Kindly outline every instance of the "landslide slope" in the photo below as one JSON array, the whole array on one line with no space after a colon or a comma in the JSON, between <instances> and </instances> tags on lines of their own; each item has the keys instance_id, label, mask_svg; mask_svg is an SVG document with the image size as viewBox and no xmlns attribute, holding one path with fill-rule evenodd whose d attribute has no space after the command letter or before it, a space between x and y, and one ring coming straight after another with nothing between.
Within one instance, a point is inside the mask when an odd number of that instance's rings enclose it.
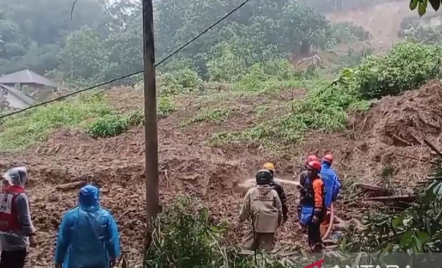
<instances>
[{"instance_id":1,"label":"landslide slope","mask_svg":"<svg viewBox=\"0 0 442 268\"><path fill-rule=\"evenodd\" d=\"M255 145L233 144L211 147L205 142L215 133L225 131L240 131L287 112L286 105L289 101L303 97L305 89L289 89L270 96L266 94L233 94L223 92L201 97L182 97L174 100L178 110L159 122L160 193L163 205L181 193L199 197L211 210L214 221L226 220L234 224L243 193L238 184L251 177L264 161L275 161L280 176L289 180L297 177L304 157L307 153L331 150L336 156L335 166L346 186L356 181L394 184L397 191L408 191L429 169L429 165L403 156L410 156L423 160L431 158L428 148L421 143L424 137L437 146L441 147L442 97L442 86L436 80L415 91L411 91L397 97L387 97L374 104L368 112L350 115L347 131L328 134L310 132L302 142L285 148L284 157ZM77 190L56 190L57 185L78 181L86 181L99 185L102 190L102 204L113 212L120 226L124 253L134 262L141 260L145 224L144 209L145 205L144 160L144 135L142 126L137 126L118 136L104 139L93 139L81 130L64 128L54 132L47 141L36 145L22 152L1 154L0 167L2 172L13 166L24 165L30 169L29 193L31 198L34 221L39 233L40 246L30 253L30 267L47 267L52 259L56 232L63 213L76 205ZM291 216L289 221L278 234L280 245L301 246L305 244L296 224L296 189L287 186ZM116 88L106 93L108 102L116 109L124 111L141 107L143 102L140 92L125 88ZM359 209L341 204L338 215L345 219L361 216ZM232 230L230 238L237 242L239 234ZM207 109L224 111L214 116ZM386 182L385 170L391 171ZM209 113L213 116L201 116Z\"/></svg>"}]
</instances>

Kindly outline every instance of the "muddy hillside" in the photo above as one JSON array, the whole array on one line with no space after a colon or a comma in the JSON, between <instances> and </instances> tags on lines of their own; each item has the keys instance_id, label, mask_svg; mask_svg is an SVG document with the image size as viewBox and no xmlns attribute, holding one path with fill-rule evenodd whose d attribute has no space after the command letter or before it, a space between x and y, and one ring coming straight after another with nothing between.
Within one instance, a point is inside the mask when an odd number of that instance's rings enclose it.
<instances>
[{"instance_id":1,"label":"muddy hillside","mask_svg":"<svg viewBox=\"0 0 442 268\"><path fill-rule=\"evenodd\" d=\"M200 108L191 98L180 100L182 112L176 112L159 122L159 143L161 198L163 204L178 194L186 193L200 197L213 213L214 220L226 219L233 224L237 216L242 192L237 185L247 179L252 178L255 171L267 160L275 161L280 175L287 179L296 179L304 156L312 152L330 150L336 155L336 168L345 184L360 182L385 183L378 179L387 167L394 169L389 182L395 184L398 191L408 191L428 170L429 166L422 162L431 158L429 151L422 141L425 137L437 146L441 146L442 110L442 86L437 82L431 82L418 90L408 92L401 96L384 98L373 105L367 113L351 115L346 132L329 134L313 133L291 150L292 157L277 158L255 148L244 148L240 150L235 146L209 147L204 141L211 132L234 127L239 129L252 123L254 119L247 116L263 99L239 102L242 111L223 124L202 123L189 128L183 128L181 122ZM1 171L17 165L26 165L30 172L29 193L31 197L33 216L39 235L40 247L32 250L30 260L32 267L48 267L52 260L57 229L62 216L65 211L75 206L78 188L64 189L63 184L81 181L95 183L101 187L103 205L114 213L119 224L122 236L122 250L134 261L140 260L143 242L145 189L143 173L144 150L142 125L116 137L104 139L93 139L79 130L65 129L52 134L48 141L37 145L21 153L2 153L0 160ZM296 193L294 188L287 187L290 205L290 220L279 233L279 245L305 245L298 234L295 215ZM142 98L137 91L121 88L108 91L108 101L119 109L133 109L142 105ZM339 204L338 216L347 219L360 215L357 208ZM289 94L301 97L304 91L295 89ZM115 100L130 96L124 105ZM232 232L232 239L238 239L239 233Z\"/></svg>"}]
</instances>

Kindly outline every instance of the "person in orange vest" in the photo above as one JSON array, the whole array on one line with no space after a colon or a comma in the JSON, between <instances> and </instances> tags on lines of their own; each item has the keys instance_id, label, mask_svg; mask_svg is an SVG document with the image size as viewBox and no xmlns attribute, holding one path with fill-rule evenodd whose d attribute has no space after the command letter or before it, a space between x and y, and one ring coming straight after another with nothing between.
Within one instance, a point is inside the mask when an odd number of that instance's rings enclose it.
<instances>
[{"instance_id":1,"label":"person in orange vest","mask_svg":"<svg viewBox=\"0 0 442 268\"><path fill-rule=\"evenodd\" d=\"M301 172L299 181L301 186L304 185L306 178L308 178L308 174L307 169L306 169ZM305 167L306 167L308 163L314 161L318 161L319 163L319 159L313 154L309 155L308 155L305 160ZM298 189L300 192L300 199L303 199L305 195L305 191L303 187L298 187ZM301 204L298 204L297 210L298 214L298 218L302 217L301 216Z\"/></svg>"},{"instance_id":2,"label":"person in orange vest","mask_svg":"<svg viewBox=\"0 0 442 268\"><path fill-rule=\"evenodd\" d=\"M312 252L317 252L322 250L322 242L320 230L321 223L324 219L325 205L324 206L325 198L325 191L324 184L319 174L321 171L321 164L317 161L311 161L306 166L308 176L301 185L305 192L305 196L300 201L301 209L300 224L308 227L308 243Z\"/></svg>"}]
</instances>

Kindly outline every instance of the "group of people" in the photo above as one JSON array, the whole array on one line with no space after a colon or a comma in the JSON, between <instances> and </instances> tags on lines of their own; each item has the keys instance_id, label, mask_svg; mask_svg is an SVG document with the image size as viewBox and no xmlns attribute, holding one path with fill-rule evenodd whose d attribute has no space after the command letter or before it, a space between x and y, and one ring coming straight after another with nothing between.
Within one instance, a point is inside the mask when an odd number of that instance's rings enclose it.
<instances>
[{"instance_id":1,"label":"group of people","mask_svg":"<svg viewBox=\"0 0 442 268\"><path fill-rule=\"evenodd\" d=\"M79 191L78 206L65 214L59 227L54 261L56 268L106 268L113 267L120 254L120 237L116 222L111 213L100 206L100 192L98 188L92 185L86 185ZM24 268L27 251L27 246L37 247L36 231L31 218L30 201L25 189L28 179L27 168L19 167L8 170L3 176L2 187L0 194L0 245L1 249L0 268ZM274 179L275 173L275 166L271 163L267 163L256 174L256 186L247 192L242 205L240 215L240 222L251 219L253 228L245 235L243 243L244 248L252 250L259 249L269 251L273 250L274 236L277 228L287 221L289 214L286 195L283 187ZM301 224L308 228L308 241L312 251L320 251L322 247L320 227L325 218L327 210L336 199L340 188L339 178L331 167L334 157L330 154L326 154L320 162L316 156L311 155L306 158L305 169L301 174L299 187L300 197L298 208L298 217Z\"/></svg>"},{"instance_id":2,"label":"group of people","mask_svg":"<svg viewBox=\"0 0 442 268\"><path fill-rule=\"evenodd\" d=\"M77 207L65 213L59 228L54 262L56 268L108 268L113 266L120 255L120 247L119 234L116 222L111 213L99 205L100 191L96 186L87 185L80 189ZM32 223L29 198L25 191L25 187L28 180L27 168L19 167L8 170L3 176L2 187L0 194L0 245L1 249L0 268L24 268L27 251L27 246L37 247L36 231Z\"/></svg>"},{"instance_id":3,"label":"group of people","mask_svg":"<svg viewBox=\"0 0 442 268\"><path fill-rule=\"evenodd\" d=\"M274 179L275 173L275 166L271 163L266 163L261 170L256 173L256 186L248 190L242 204L239 219L240 222L250 219L252 223L252 227L243 239L243 248L249 250L254 250L261 249L267 251L273 250L274 237L278 227L285 223L288 218L287 198L283 187ZM321 224L325 222L328 211L332 204L337 199L341 185L340 180L332 166L334 156L330 153L326 153L321 161L316 155L310 155L306 157L305 168L300 175L298 188L300 195L297 214L299 222L302 226L307 228L308 242L310 248L312 252L318 252L322 250L321 228Z\"/></svg>"}]
</instances>

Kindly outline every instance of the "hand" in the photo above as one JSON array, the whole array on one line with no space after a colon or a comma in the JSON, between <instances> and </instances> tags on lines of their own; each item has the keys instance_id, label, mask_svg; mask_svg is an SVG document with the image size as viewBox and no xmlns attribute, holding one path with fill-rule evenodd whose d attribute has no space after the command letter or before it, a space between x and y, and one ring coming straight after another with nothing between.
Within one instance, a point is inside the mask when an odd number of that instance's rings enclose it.
<instances>
[{"instance_id":1,"label":"hand","mask_svg":"<svg viewBox=\"0 0 442 268\"><path fill-rule=\"evenodd\" d=\"M319 219L317 215L314 215L312 219L312 223L314 224L318 223Z\"/></svg>"},{"instance_id":2,"label":"hand","mask_svg":"<svg viewBox=\"0 0 442 268\"><path fill-rule=\"evenodd\" d=\"M62 268L62 264L55 264L55 268Z\"/></svg>"},{"instance_id":3,"label":"hand","mask_svg":"<svg viewBox=\"0 0 442 268\"><path fill-rule=\"evenodd\" d=\"M116 263L116 259L112 259L111 261L110 259L110 267L112 267L116 266L117 262Z\"/></svg>"},{"instance_id":4,"label":"hand","mask_svg":"<svg viewBox=\"0 0 442 268\"><path fill-rule=\"evenodd\" d=\"M38 243L35 235L31 235L29 238L29 242L31 247L33 247L33 248L37 246Z\"/></svg>"}]
</instances>

